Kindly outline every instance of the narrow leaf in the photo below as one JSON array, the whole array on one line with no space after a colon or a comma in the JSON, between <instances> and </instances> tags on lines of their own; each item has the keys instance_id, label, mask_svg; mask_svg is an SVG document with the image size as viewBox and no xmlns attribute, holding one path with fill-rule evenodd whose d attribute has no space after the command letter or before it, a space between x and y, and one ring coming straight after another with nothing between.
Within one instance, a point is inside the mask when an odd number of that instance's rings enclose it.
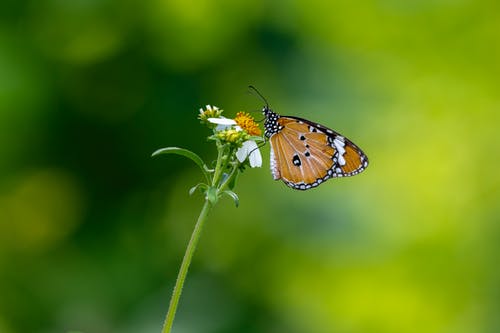
<instances>
[{"instance_id":1,"label":"narrow leaf","mask_svg":"<svg viewBox=\"0 0 500 333\"><path fill-rule=\"evenodd\" d=\"M196 185L189 190L189 195L193 195L194 192L198 189L202 190L206 190L208 189L208 185L203 183L200 183Z\"/></svg>"},{"instance_id":2,"label":"narrow leaf","mask_svg":"<svg viewBox=\"0 0 500 333\"><path fill-rule=\"evenodd\" d=\"M226 191L223 191L223 193L229 196L234 200L236 208L237 207L239 206L239 199L236 193L232 191L228 190L224 190Z\"/></svg>"},{"instance_id":3,"label":"narrow leaf","mask_svg":"<svg viewBox=\"0 0 500 333\"><path fill-rule=\"evenodd\" d=\"M154 157L163 154L175 154L183 156L189 158L199 166L207 181L208 182L210 182L210 177L207 171L208 170L210 170L208 168L200 157L195 153L186 149L175 147L166 147L168 148L164 148L156 150L151 156Z\"/></svg>"},{"instance_id":4,"label":"narrow leaf","mask_svg":"<svg viewBox=\"0 0 500 333\"><path fill-rule=\"evenodd\" d=\"M230 183L228 185L229 189L232 190L235 188L238 177L240 172L237 170L236 169L235 173L230 181Z\"/></svg>"}]
</instances>

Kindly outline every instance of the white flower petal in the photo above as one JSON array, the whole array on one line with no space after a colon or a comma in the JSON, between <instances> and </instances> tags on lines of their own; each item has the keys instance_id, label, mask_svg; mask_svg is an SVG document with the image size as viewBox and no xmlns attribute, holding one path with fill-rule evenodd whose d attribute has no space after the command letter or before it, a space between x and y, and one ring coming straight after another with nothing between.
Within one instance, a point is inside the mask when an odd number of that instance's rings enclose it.
<instances>
[{"instance_id":1,"label":"white flower petal","mask_svg":"<svg viewBox=\"0 0 500 333\"><path fill-rule=\"evenodd\" d=\"M262 167L262 158L257 144L253 140L248 140L243 143L242 147L237 150L236 155L239 162L242 163L248 158L249 158L250 165L252 168L257 167Z\"/></svg>"},{"instance_id":2,"label":"white flower petal","mask_svg":"<svg viewBox=\"0 0 500 333\"><path fill-rule=\"evenodd\" d=\"M215 124L228 126L235 125L236 125L236 122L232 119L226 118L220 117L222 118L208 118L208 121Z\"/></svg>"},{"instance_id":3,"label":"white flower petal","mask_svg":"<svg viewBox=\"0 0 500 333\"><path fill-rule=\"evenodd\" d=\"M249 141L245 141L242 146L236 152L236 156L239 162L242 163L245 161L248 156L248 152L249 153L246 143Z\"/></svg>"},{"instance_id":4,"label":"white flower petal","mask_svg":"<svg viewBox=\"0 0 500 333\"><path fill-rule=\"evenodd\" d=\"M257 149L251 153L249 158L250 166L253 168L258 167L262 167L262 157L260 151Z\"/></svg>"},{"instance_id":5,"label":"white flower petal","mask_svg":"<svg viewBox=\"0 0 500 333\"><path fill-rule=\"evenodd\" d=\"M207 105L206 104L206 109L210 111L214 111L219 110L219 108L215 106Z\"/></svg>"},{"instance_id":6,"label":"white flower petal","mask_svg":"<svg viewBox=\"0 0 500 333\"><path fill-rule=\"evenodd\" d=\"M253 141L246 141L252 144L247 145L249 146L249 158L250 166L253 168L262 166L262 157L259 149L257 144Z\"/></svg>"}]
</instances>

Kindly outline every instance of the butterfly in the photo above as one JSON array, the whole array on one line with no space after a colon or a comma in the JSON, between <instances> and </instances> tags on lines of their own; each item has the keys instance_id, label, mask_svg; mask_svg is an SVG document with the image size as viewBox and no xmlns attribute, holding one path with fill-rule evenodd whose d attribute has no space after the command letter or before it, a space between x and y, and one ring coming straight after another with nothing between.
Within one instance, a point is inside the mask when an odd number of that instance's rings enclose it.
<instances>
[{"instance_id":1,"label":"butterfly","mask_svg":"<svg viewBox=\"0 0 500 333\"><path fill-rule=\"evenodd\" d=\"M282 116L271 110L266 100L254 87L250 86L266 103L262 111L265 117L264 132L270 143L270 162L271 172L275 181L280 179L289 187L299 190L307 190L318 186L330 178L354 176L366 169L368 165L368 158L358 146L344 136L324 126L299 117L287 116Z\"/></svg>"}]
</instances>

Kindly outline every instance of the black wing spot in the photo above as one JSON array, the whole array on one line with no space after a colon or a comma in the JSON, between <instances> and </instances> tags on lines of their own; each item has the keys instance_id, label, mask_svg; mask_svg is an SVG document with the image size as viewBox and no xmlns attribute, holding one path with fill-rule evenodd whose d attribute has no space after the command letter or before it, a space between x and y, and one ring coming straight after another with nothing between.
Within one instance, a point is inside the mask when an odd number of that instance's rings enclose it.
<instances>
[{"instance_id":1,"label":"black wing spot","mask_svg":"<svg viewBox=\"0 0 500 333\"><path fill-rule=\"evenodd\" d=\"M307 157L311 156L310 155L310 152L308 151L306 151L304 155Z\"/></svg>"},{"instance_id":2,"label":"black wing spot","mask_svg":"<svg viewBox=\"0 0 500 333\"><path fill-rule=\"evenodd\" d=\"M298 138L303 141L307 139L306 138L304 135L302 135Z\"/></svg>"},{"instance_id":3,"label":"black wing spot","mask_svg":"<svg viewBox=\"0 0 500 333\"><path fill-rule=\"evenodd\" d=\"M299 166L297 167L301 166L301 161L298 155L296 154L295 154L292 159L292 163L296 166Z\"/></svg>"}]
</instances>

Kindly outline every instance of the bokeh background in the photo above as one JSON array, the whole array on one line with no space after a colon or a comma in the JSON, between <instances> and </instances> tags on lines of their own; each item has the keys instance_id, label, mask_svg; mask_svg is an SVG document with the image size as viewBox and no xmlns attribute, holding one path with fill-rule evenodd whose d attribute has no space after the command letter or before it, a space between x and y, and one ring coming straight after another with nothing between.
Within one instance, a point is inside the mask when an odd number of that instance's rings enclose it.
<instances>
[{"instance_id":1,"label":"bokeh background","mask_svg":"<svg viewBox=\"0 0 500 333\"><path fill-rule=\"evenodd\" d=\"M242 204L237 209L229 199L223 200L210 217L194 259L174 327L176 333L206 332L313 333L492 333L500 331L500 178L499 174L500 66L500 4L489 0L368 1L148 0L140 2L123 0L27 1L3 0L0 5L0 333L45 333L77 331L87 333L160 332L180 262L203 199L200 195L188 196L188 189L202 179L195 165L175 155L150 159L152 151L169 145L193 149L208 161L215 158L215 150L196 118L199 107L209 104L220 106L228 117L241 110L261 110L262 102L247 92L247 84L255 84L279 113L304 117L322 123L355 140L370 157L370 166L361 176L331 181L312 191L295 191L272 179L268 167L268 147L263 149L265 167L246 171L236 188Z\"/></svg>"}]
</instances>

